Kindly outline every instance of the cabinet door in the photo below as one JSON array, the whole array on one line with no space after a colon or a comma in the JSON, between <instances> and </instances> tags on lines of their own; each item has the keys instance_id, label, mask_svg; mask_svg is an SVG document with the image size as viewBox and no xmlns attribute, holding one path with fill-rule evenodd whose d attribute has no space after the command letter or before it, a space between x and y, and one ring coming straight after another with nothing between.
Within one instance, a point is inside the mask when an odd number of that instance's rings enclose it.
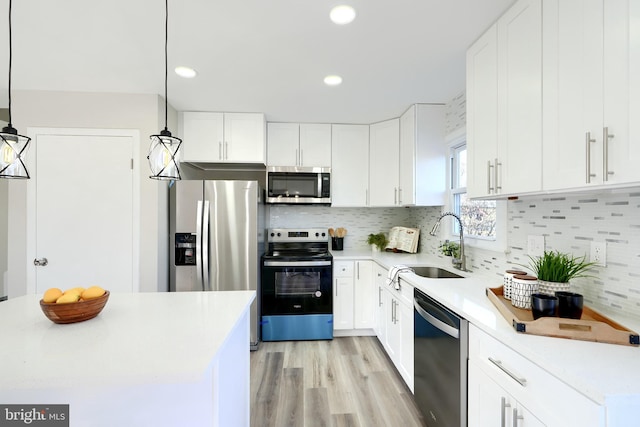
<instances>
[{"instance_id":1,"label":"cabinet door","mask_svg":"<svg viewBox=\"0 0 640 427\"><path fill-rule=\"evenodd\" d=\"M314 167L331 167L331 124L300 124L299 166Z\"/></svg>"},{"instance_id":2,"label":"cabinet door","mask_svg":"<svg viewBox=\"0 0 640 427\"><path fill-rule=\"evenodd\" d=\"M602 176L607 184L629 183L640 181L640 120L640 0L620 0L616 1L604 1L604 67L603 71L604 83L604 120L603 127L607 127L609 138L605 141L604 130L602 137L604 145L603 152L606 156L603 161Z\"/></svg>"},{"instance_id":3,"label":"cabinet door","mask_svg":"<svg viewBox=\"0 0 640 427\"><path fill-rule=\"evenodd\" d=\"M399 137L400 139L399 119L394 119L370 125L369 160L369 187L370 191L369 206L375 207L398 206L399 177Z\"/></svg>"},{"instance_id":4,"label":"cabinet door","mask_svg":"<svg viewBox=\"0 0 640 427\"><path fill-rule=\"evenodd\" d=\"M260 113L224 113L224 161L229 162L246 162L265 163L265 126L264 115Z\"/></svg>"},{"instance_id":5,"label":"cabinet door","mask_svg":"<svg viewBox=\"0 0 640 427\"><path fill-rule=\"evenodd\" d=\"M541 0L520 0L498 20L498 120L498 163L494 165L497 178L495 185L498 194L509 194L538 191L542 190L542 4Z\"/></svg>"},{"instance_id":6,"label":"cabinet door","mask_svg":"<svg viewBox=\"0 0 640 427\"><path fill-rule=\"evenodd\" d=\"M223 138L224 122L222 113L200 112L185 112L181 114L181 136L183 140L182 149L182 161L203 162L217 162L222 161L223 157L222 149L223 145Z\"/></svg>"},{"instance_id":7,"label":"cabinet door","mask_svg":"<svg viewBox=\"0 0 640 427\"><path fill-rule=\"evenodd\" d=\"M387 302L385 309L387 310L386 315L386 349L389 356L396 366L396 368L399 363L401 344L401 335L398 311L399 313L399 301L394 297L390 291L387 291L386 303Z\"/></svg>"},{"instance_id":8,"label":"cabinet door","mask_svg":"<svg viewBox=\"0 0 640 427\"><path fill-rule=\"evenodd\" d=\"M355 267L354 290L354 323L356 329L370 329L374 328L374 310L377 303L375 288L376 288L373 277L373 261L355 261Z\"/></svg>"},{"instance_id":9,"label":"cabinet door","mask_svg":"<svg viewBox=\"0 0 640 427\"><path fill-rule=\"evenodd\" d=\"M298 165L299 147L299 125L294 123L267 123L267 148L268 152L267 159L268 166L294 166Z\"/></svg>"},{"instance_id":10,"label":"cabinet door","mask_svg":"<svg viewBox=\"0 0 640 427\"><path fill-rule=\"evenodd\" d=\"M354 329L354 297L353 278L338 277L334 279L334 289L333 307L334 311L333 315L334 321L334 330L343 330Z\"/></svg>"},{"instance_id":11,"label":"cabinet door","mask_svg":"<svg viewBox=\"0 0 640 427\"><path fill-rule=\"evenodd\" d=\"M413 307L403 303L399 303L397 310L397 316L399 320L400 336L400 350L399 365L398 369L411 391L414 392L414 312Z\"/></svg>"},{"instance_id":12,"label":"cabinet door","mask_svg":"<svg viewBox=\"0 0 640 427\"><path fill-rule=\"evenodd\" d=\"M467 50L467 136L468 162L468 171L467 190L470 197L481 197L495 194L495 173L493 165L497 156L497 129L498 125L497 106L498 101L497 44L497 27L495 24Z\"/></svg>"},{"instance_id":13,"label":"cabinet door","mask_svg":"<svg viewBox=\"0 0 640 427\"><path fill-rule=\"evenodd\" d=\"M544 71L544 139L543 186L545 190L554 190L575 188L602 182L602 148L602 53L603 49L602 0L553 0L545 3L543 35Z\"/></svg>"},{"instance_id":14,"label":"cabinet door","mask_svg":"<svg viewBox=\"0 0 640 427\"><path fill-rule=\"evenodd\" d=\"M332 181L331 186L332 206L343 207L360 207L367 206L368 200L369 162L369 125L332 125L332 147L331 151L332 161Z\"/></svg>"},{"instance_id":15,"label":"cabinet door","mask_svg":"<svg viewBox=\"0 0 640 427\"><path fill-rule=\"evenodd\" d=\"M402 205L416 205L415 185L416 167L416 141L417 135L416 110L416 106L412 105L400 118L400 133L399 156L399 203Z\"/></svg>"}]
</instances>

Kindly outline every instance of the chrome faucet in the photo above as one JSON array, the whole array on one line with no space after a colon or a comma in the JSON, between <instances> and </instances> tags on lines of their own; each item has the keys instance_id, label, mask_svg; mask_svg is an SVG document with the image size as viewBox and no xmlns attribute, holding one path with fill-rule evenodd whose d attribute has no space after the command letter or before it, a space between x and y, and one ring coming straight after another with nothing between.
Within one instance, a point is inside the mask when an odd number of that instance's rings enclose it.
<instances>
[{"instance_id":1,"label":"chrome faucet","mask_svg":"<svg viewBox=\"0 0 640 427\"><path fill-rule=\"evenodd\" d=\"M458 221L460 232L459 236L460 238L460 243L459 258L453 258L452 262L453 262L454 267L466 272L466 260L464 252L463 227L462 222L459 216L452 212L445 212L440 216L429 234L432 236L436 236L440 226L441 220L446 216L452 216Z\"/></svg>"}]
</instances>

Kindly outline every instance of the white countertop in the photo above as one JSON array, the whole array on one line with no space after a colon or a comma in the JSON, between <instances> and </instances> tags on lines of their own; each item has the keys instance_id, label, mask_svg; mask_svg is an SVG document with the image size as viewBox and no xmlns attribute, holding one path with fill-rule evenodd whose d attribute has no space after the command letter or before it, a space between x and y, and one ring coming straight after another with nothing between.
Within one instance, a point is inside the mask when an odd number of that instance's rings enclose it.
<instances>
[{"instance_id":1,"label":"white countertop","mask_svg":"<svg viewBox=\"0 0 640 427\"><path fill-rule=\"evenodd\" d=\"M256 295L255 291L231 291L225 292L137 293L112 293L103 311L95 319L71 324L55 324L45 317L39 306L40 295L28 295L0 303L0 335L2 342L0 349L0 395L16 390L47 388L51 389L81 386L85 387L134 384L181 383L200 380L240 319L249 308Z\"/></svg>"},{"instance_id":2,"label":"white countertop","mask_svg":"<svg viewBox=\"0 0 640 427\"><path fill-rule=\"evenodd\" d=\"M510 324L498 311L485 294L486 287L498 287L502 285L501 277L482 276L476 273L466 273L453 269L447 258L431 257L419 254L373 253L354 252L337 254L333 252L335 259L373 259L386 269L398 263L412 266L425 265L438 266L463 275L465 279L432 279L420 277L412 273L401 273L400 277L448 307L475 325L597 403L604 405L615 401L636 402L640 404L640 347L636 347L531 335L516 332ZM605 311L598 307L598 311L634 331L640 332L640 322L634 318L625 317L621 312Z\"/></svg>"}]
</instances>

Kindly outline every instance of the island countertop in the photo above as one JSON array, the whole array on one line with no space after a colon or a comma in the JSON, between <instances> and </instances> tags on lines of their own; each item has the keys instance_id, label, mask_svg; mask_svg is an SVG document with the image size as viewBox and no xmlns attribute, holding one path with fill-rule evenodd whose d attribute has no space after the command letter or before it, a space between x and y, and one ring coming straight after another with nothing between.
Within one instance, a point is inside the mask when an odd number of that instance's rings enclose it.
<instances>
[{"instance_id":1,"label":"island countertop","mask_svg":"<svg viewBox=\"0 0 640 427\"><path fill-rule=\"evenodd\" d=\"M255 291L231 291L227 292L139 293L112 293L104 309L96 318L73 324L55 324L45 317L39 306L40 295L27 295L0 303L0 334L3 342L0 348L0 403L25 403L32 395L35 403L42 403L37 399L49 399L48 403L73 403L80 393L109 390L108 395L113 396L121 389L158 390L176 383L182 391L194 384L202 390L203 380L208 383L217 375L218 367L215 362L234 335L242 335L241 340L248 334L248 314L251 302L257 297ZM245 343L248 362L248 336Z\"/></svg>"}]
</instances>

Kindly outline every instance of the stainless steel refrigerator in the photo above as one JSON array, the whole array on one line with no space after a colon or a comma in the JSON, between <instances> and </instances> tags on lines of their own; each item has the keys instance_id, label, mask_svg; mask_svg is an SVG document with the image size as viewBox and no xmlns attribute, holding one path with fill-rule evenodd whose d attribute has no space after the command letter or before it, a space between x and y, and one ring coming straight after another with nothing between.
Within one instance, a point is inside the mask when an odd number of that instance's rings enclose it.
<instances>
[{"instance_id":1,"label":"stainless steel refrigerator","mask_svg":"<svg viewBox=\"0 0 640 427\"><path fill-rule=\"evenodd\" d=\"M170 291L204 291L259 290L259 260L264 247L265 217L262 191L257 181L194 180L190 181L176 181L170 190ZM258 341L258 297L251 306L250 348L256 350Z\"/></svg>"}]
</instances>

